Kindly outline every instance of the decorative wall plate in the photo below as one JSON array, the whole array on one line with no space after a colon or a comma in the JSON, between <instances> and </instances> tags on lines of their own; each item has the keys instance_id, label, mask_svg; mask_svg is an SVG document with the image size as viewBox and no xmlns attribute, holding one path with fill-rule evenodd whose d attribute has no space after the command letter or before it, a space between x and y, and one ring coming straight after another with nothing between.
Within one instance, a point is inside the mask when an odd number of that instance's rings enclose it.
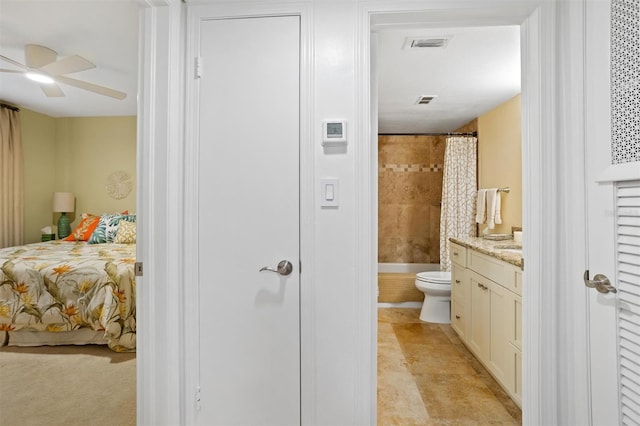
<instances>
[{"instance_id":1,"label":"decorative wall plate","mask_svg":"<svg viewBox=\"0 0 640 426\"><path fill-rule=\"evenodd\" d=\"M117 171L112 173L107 177L107 181L105 187L107 194L111 197L115 199L122 199L126 197L131 191L133 186L130 175L123 171Z\"/></svg>"}]
</instances>

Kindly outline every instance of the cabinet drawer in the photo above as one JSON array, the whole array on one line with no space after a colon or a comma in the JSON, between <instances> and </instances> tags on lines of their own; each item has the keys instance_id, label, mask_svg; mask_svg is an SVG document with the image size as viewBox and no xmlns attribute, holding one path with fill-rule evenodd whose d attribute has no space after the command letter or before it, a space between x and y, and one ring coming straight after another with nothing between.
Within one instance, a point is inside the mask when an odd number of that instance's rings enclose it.
<instances>
[{"instance_id":1,"label":"cabinet drawer","mask_svg":"<svg viewBox=\"0 0 640 426\"><path fill-rule=\"evenodd\" d=\"M470 297L470 286L467 277L467 270L455 264L452 264L451 273L452 271L451 280L451 298L457 300L466 305L469 303Z\"/></svg>"},{"instance_id":2,"label":"cabinet drawer","mask_svg":"<svg viewBox=\"0 0 640 426\"><path fill-rule=\"evenodd\" d=\"M465 268L467 267L467 248L456 243L450 242L450 258L453 263Z\"/></svg>"},{"instance_id":3,"label":"cabinet drawer","mask_svg":"<svg viewBox=\"0 0 640 426\"><path fill-rule=\"evenodd\" d=\"M468 268L493 281L499 283L505 283L507 276L507 270L509 265L505 262L487 255L471 250L468 256Z\"/></svg>"},{"instance_id":4,"label":"cabinet drawer","mask_svg":"<svg viewBox=\"0 0 640 426\"><path fill-rule=\"evenodd\" d=\"M454 330L462 341L466 342L467 337L468 323L469 319L464 305L459 302L455 300L451 300L451 325Z\"/></svg>"}]
</instances>

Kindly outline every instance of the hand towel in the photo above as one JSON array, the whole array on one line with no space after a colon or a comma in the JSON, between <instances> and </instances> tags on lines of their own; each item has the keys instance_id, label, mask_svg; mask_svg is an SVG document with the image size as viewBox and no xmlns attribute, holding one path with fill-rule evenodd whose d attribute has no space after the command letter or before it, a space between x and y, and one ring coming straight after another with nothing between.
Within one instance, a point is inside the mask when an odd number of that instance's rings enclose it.
<instances>
[{"instance_id":1,"label":"hand towel","mask_svg":"<svg viewBox=\"0 0 640 426\"><path fill-rule=\"evenodd\" d=\"M501 194L499 190L497 190L496 193L495 203L494 222L496 224L500 224L502 223L501 216Z\"/></svg>"},{"instance_id":2,"label":"hand towel","mask_svg":"<svg viewBox=\"0 0 640 426\"><path fill-rule=\"evenodd\" d=\"M500 207L500 196L497 188L486 189L487 205L487 212L486 212L488 228L490 229L494 229L496 224L501 224L501 217L499 211Z\"/></svg>"},{"instance_id":3,"label":"hand towel","mask_svg":"<svg viewBox=\"0 0 640 426\"><path fill-rule=\"evenodd\" d=\"M476 219L476 223L482 224L486 222L486 189L479 189L477 193L477 198Z\"/></svg>"}]
</instances>

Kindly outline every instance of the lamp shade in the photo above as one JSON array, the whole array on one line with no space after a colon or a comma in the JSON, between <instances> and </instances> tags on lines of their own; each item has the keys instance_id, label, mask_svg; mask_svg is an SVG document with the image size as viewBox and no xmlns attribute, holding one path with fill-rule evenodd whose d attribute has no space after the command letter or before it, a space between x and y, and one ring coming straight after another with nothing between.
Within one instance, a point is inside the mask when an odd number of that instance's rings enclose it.
<instances>
[{"instance_id":1,"label":"lamp shade","mask_svg":"<svg viewBox=\"0 0 640 426\"><path fill-rule=\"evenodd\" d=\"M54 192L53 195L52 212L73 212L75 207L74 205L75 199L73 193L65 192Z\"/></svg>"}]
</instances>

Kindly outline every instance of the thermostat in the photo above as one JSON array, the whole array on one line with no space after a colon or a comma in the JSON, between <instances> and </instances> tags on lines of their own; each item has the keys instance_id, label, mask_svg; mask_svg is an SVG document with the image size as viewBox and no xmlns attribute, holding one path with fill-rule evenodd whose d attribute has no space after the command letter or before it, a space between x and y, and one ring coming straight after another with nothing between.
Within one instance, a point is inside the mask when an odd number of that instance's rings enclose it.
<instances>
[{"instance_id":1,"label":"thermostat","mask_svg":"<svg viewBox=\"0 0 640 426\"><path fill-rule=\"evenodd\" d=\"M347 144L347 133L346 120L327 120L323 122L323 145L340 144Z\"/></svg>"}]
</instances>

